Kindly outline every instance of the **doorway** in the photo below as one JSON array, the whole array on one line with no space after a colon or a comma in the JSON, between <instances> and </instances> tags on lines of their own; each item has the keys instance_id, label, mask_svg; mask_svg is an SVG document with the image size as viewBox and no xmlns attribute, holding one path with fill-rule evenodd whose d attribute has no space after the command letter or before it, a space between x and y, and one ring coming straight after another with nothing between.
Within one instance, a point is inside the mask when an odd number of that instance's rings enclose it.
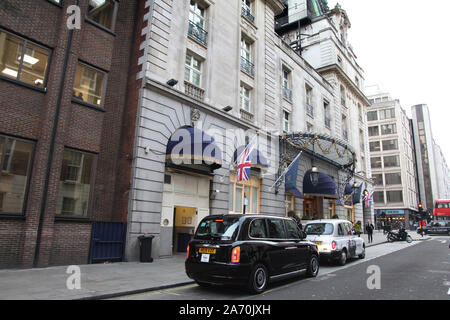
<instances>
[{"instance_id":1,"label":"doorway","mask_svg":"<svg viewBox=\"0 0 450 320\"><path fill-rule=\"evenodd\" d=\"M173 253L185 253L187 250L187 246L190 240L193 235L195 230L195 226L197 218L197 208L186 207L178 206L174 206L174 215L173 222L174 220L173 241Z\"/></svg>"}]
</instances>

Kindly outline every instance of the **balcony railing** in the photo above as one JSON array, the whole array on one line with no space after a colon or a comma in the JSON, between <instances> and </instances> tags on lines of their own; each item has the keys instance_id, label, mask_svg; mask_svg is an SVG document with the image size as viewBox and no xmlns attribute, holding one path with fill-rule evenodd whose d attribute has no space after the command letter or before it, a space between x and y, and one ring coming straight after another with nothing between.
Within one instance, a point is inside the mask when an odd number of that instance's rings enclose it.
<instances>
[{"instance_id":1,"label":"balcony railing","mask_svg":"<svg viewBox=\"0 0 450 320\"><path fill-rule=\"evenodd\" d=\"M241 70L252 77L254 77L254 63L253 65L250 61L243 57L241 57L241 61L240 66Z\"/></svg>"},{"instance_id":2,"label":"balcony railing","mask_svg":"<svg viewBox=\"0 0 450 320\"><path fill-rule=\"evenodd\" d=\"M314 110L312 106L308 104L306 104L306 113L312 117L314 117Z\"/></svg>"},{"instance_id":3,"label":"balcony railing","mask_svg":"<svg viewBox=\"0 0 450 320\"><path fill-rule=\"evenodd\" d=\"M207 34L208 34L204 29L190 21L189 20L188 35L191 37L195 40L206 46L207 44Z\"/></svg>"},{"instance_id":4,"label":"balcony railing","mask_svg":"<svg viewBox=\"0 0 450 320\"><path fill-rule=\"evenodd\" d=\"M241 15L244 17L252 23L254 23L255 18L254 17L251 13L251 9L245 6L242 6L242 11Z\"/></svg>"},{"instance_id":5,"label":"balcony railing","mask_svg":"<svg viewBox=\"0 0 450 320\"><path fill-rule=\"evenodd\" d=\"M253 122L254 118L254 115L251 113L243 109L240 109L240 111L241 119L251 122Z\"/></svg>"},{"instance_id":6,"label":"balcony railing","mask_svg":"<svg viewBox=\"0 0 450 320\"><path fill-rule=\"evenodd\" d=\"M292 102L292 90L291 90L287 88L283 87L282 90L283 98L284 98L289 101Z\"/></svg>"},{"instance_id":7,"label":"balcony railing","mask_svg":"<svg viewBox=\"0 0 450 320\"><path fill-rule=\"evenodd\" d=\"M205 91L202 89L187 81L184 81L185 91L186 94L191 96L196 99L204 101L203 100Z\"/></svg>"}]
</instances>

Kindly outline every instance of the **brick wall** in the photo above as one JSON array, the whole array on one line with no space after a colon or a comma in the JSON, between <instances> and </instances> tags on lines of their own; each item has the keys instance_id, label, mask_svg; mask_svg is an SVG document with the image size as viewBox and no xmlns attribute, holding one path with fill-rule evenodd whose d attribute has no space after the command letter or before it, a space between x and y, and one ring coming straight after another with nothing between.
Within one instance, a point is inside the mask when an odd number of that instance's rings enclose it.
<instances>
[{"instance_id":1,"label":"brick wall","mask_svg":"<svg viewBox=\"0 0 450 320\"><path fill-rule=\"evenodd\" d=\"M51 141L66 53L69 31L66 27L66 7L73 1L64 1L62 8L44 0L2 0L0 4L0 27L17 35L44 46L52 50L46 93L0 78L0 133L33 140L36 144L27 202L23 219L7 219L0 215L0 268L11 267L33 267L34 257L41 214L43 219L38 264L39 268L50 265L86 263L88 258L91 225L90 221L113 221L115 187L123 118L126 113L125 108L135 100L126 100L128 79L134 79L130 72L133 39L137 13L137 4L145 1L133 0L120 0L114 35L82 19L81 30L74 30L62 92L62 97L47 189L45 188ZM68 147L96 154L97 162L88 222L59 221L55 216L64 147ZM73 83L78 60L103 70L108 73L103 111L72 102ZM88 0L79 0L82 16L87 12ZM44 199L46 199L44 210L40 211Z\"/></svg>"}]
</instances>

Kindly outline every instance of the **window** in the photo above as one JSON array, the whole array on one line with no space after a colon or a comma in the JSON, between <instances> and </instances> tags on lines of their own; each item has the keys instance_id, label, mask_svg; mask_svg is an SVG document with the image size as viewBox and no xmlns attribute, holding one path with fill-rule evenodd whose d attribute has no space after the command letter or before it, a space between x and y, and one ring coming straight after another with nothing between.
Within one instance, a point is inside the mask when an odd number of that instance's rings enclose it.
<instances>
[{"instance_id":1,"label":"window","mask_svg":"<svg viewBox=\"0 0 450 320\"><path fill-rule=\"evenodd\" d=\"M94 163L94 155L66 149L64 152L57 204L56 214L62 216L69 216L86 218L88 215L90 196L92 188L92 175Z\"/></svg>"},{"instance_id":2,"label":"window","mask_svg":"<svg viewBox=\"0 0 450 320\"><path fill-rule=\"evenodd\" d=\"M391 109L380 110L380 120L393 119L395 118L395 108L391 108Z\"/></svg>"},{"instance_id":3,"label":"window","mask_svg":"<svg viewBox=\"0 0 450 320\"><path fill-rule=\"evenodd\" d=\"M376 186L383 186L383 175L381 174L375 174L371 176L374 181Z\"/></svg>"},{"instance_id":4,"label":"window","mask_svg":"<svg viewBox=\"0 0 450 320\"><path fill-rule=\"evenodd\" d=\"M340 88L341 100L341 105L345 107L346 106L346 102L345 89L342 85Z\"/></svg>"},{"instance_id":5,"label":"window","mask_svg":"<svg viewBox=\"0 0 450 320\"><path fill-rule=\"evenodd\" d=\"M246 111L250 113L252 112L251 109L251 89L250 89L243 85L241 85L240 90L240 99L241 109Z\"/></svg>"},{"instance_id":6,"label":"window","mask_svg":"<svg viewBox=\"0 0 450 320\"><path fill-rule=\"evenodd\" d=\"M202 86L201 85L202 71L202 61L189 53L186 53L185 66L185 73L184 80L198 87Z\"/></svg>"},{"instance_id":7,"label":"window","mask_svg":"<svg viewBox=\"0 0 450 320\"><path fill-rule=\"evenodd\" d=\"M188 35L203 44L206 45L207 34L206 29L205 16L206 9L195 1L191 0L190 3L189 20Z\"/></svg>"},{"instance_id":8,"label":"window","mask_svg":"<svg viewBox=\"0 0 450 320\"><path fill-rule=\"evenodd\" d=\"M385 203L384 192L382 191L376 191L378 192L374 192L373 200L375 204L379 203L383 204Z\"/></svg>"},{"instance_id":9,"label":"window","mask_svg":"<svg viewBox=\"0 0 450 320\"><path fill-rule=\"evenodd\" d=\"M250 0L242 0L242 16L249 20L250 22L254 23L255 18L254 17L252 14L252 1Z\"/></svg>"},{"instance_id":10,"label":"window","mask_svg":"<svg viewBox=\"0 0 450 320\"><path fill-rule=\"evenodd\" d=\"M307 131L308 132L312 132L314 131L314 127L313 124L312 124L308 122L306 123Z\"/></svg>"},{"instance_id":11,"label":"window","mask_svg":"<svg viewBox=\"0 0 450 320\"><path fill-rule=\"evenodd\" d=\"M349 138L348 132L348 128L347 117L344 115L342 115L342 135L345 140L348 140Z\"/></svg>"},{"instance_id":12,"label":"window","mask_svg":"<svg viewBox=\"0 0 450 320\"><path fill-rule=\"evenodd\" d=\"M390 203L394 203L403 202L403 195L402 191L388 191L386 192L387 196L387 202Z\"/></svg>"},{"instance_id":13,"label":"window","mask_svg":"<svg viewBox=\"0 0 450 320\"><path fill-rule=\"evenodd\" d=\"M255 178L251 178L250 181L242 182L236 182L236 175L230 175L230 199L232 199L230 202L230 208L229 206L230 213L241 214L243 213L244 200L244 196L247 195L248 199L248 205L246 209L246 214L256 214L260 212L259 208L260 206L260 180Z\"/></svg>"},{"instance_id":14,"label":"window","mask_svg":"<svg viewBox=\"0 0 450 320\"><path fill-rule=\"evenodd\" d=\"M368 133L370 137L375 136L379 136L379 128L378 126L374 126L372 127L368 127Z\"/></svg>"},{"instance_id":15,"label":"window","mask_svg":"<svg viewBox=\"0 0 450 320\"><path fill-rule=\"evenodd\" d=\"M287 238L290 239L301 239L301 238L297 224L294 221L290 220L286 220L285 223L285 225L287 233Z\"/></svg>"},{"instance_id":16,"label":"window","mask_svg":"<svg viewBox=\"0 0 450 320\"><path fill-rule=\"evenodd\" d=\"M0 135L0 214L21 214L24 209L25 197L29 179L31 165L31 161L34 145L33 143Z\"/></svg>"},{"instance_id":17,"label":"window","mask_svg":"<svg viewBox=\"0 0 450 320\"><path fill-rule=\"evenodd\" d=\"M323 107L324 105L324 121L325 125L327 128L331 128L331 122L330 109L330 105L328 101L324 100Z\"/></svg>"},{"instance_id":18,"label":"window","mask_svg":"<svg viewBox=\"0 0 450 320\"><path fill-rule=\"evenodd\" d=\"M103 72L93 68L81 63L79 63L77 67L74 82L73 94L73 98L80 100L93 105L102 107L103 103L105 90L104 89L106 82L106 74Z\"/></svg>"},{"instance_id":19,"label":"window","mask_svg":"<svg viewBox=\"0 0 450 320\"><path fill-rule=\"evenodd\" d=\"M243 36L241 39L241 62L240 67L241 65L241 71L242 71L249 75L253 77L254 75L254 66L252 62L252 57L251 42L246 39Z\"/></svg>"},{"instance_id":20,"label":"window","mask_svg":"<svg viewBox=\"0 0 450 320\"><path fill-rule=\"evenodd\" d=\"M36 87L45 88L47 79L47 71L49 62L50 50L22 38L15 36L0 29L0 75L29 84Z\"/></svg>"},{"instance_id":21,"label":"window","mask_svg":"<svg viewBox=\"0 0 450 320\"><path fill-rule=\"evenodd\" d=\"M399 167L400 165L399 156L397 155L395 156L388 156L384 157L384 166L385 168L394 167Z\"/></svg>"},{"instance_id":22,"label":"window","mask_svg":"<svg viewBox=\"0 0 450 320\"><path fill-rule=\"evenodd\" d=\"M263 239L268 238L268 234L266 224L266 220L264 219L256 219L251 222L249 229L249 236L252 238L256 238Z\"/></svg>"},{"instance_id":23,"label":"window","mask_svg":"<svg viewBox=\"0 0 450 320\"><path fill-rule=\"evenodd\" d=\"M285 239L286 235L284 227L283 220L279 219L267 219L269 232L269 237L272 239Z\"/></svg>"},{"instance_id":24,"label":"window","mask_svg":"<svg viewBox=\"0 0 450 320\"><path fill-rule=\"evenodd\" d=\"M396 150L398 150L398 139L395 139L391 140L386 140L382 141L383 147L383 151Z\"/></svg>"},{"instance_id":25,"label":"window","mask_svg":"<svg viewBox=\"0 0 450 320\"><path fill-rule=\"evenodd\" d=\"M93 21L102 26L110 30L114 30L115 24L115 20L117 12L117 2L114 0L89 0L89 4L87 16L89 20Z\"/></svg>"},{"instance_id":26,"label":"window","mask_svg":"<svg viewBox=\"0 0 450 320\"><path fill-rule=\"evenodd\" d=\"M378 119L378 112L376 111L371 111L367 113L367 120L370 121L377 121Z\"/></svg>"},{"instance_id":27,"label":"window","mask_svg":"<svg viewBox=\"0 0 450 320\"><path fill-rule=\"evenodd\" d=\"M285 132L290 132L290 121L289 117L290 115L287 111L283 111L284 115L283 122L283 128Z\"/></svg>"},{"instance_id":28,"label":"window","mask_svg":"<svg viewBox=\"0 0 450 320\"><path fill-rule=\"evenodd\" d=\"M375 158L371 158L371 167L374 168L382 168L382 162L381 157L373 157Z\"/></svg>"},{"instance_id":29,"label":"window","mask_svg":"<svg viewBox=\"0 0 450 320\"><path fill-rule=\"evenodd\" d=\"M378 141L374 141L376 142L371 142L369 143L370 147L370 151L373 152L377 152L381 151L380 144L380 142Z\"/></svg>"},{"instance_id":30,"label":"window","mask_svg":"<svg viewBox=\"0 0 450 320\"><path fill-rule=\"evenodd\" d=\"M292 98L291 81L291 72L288 70L287 69L283 69L283 77L282 90L283 98L284 98L290 102L292 102Z\"/></svg>"},{"instance_id":31,"label":"window","mask_svg":"<svg viewBox=\"0 0 450 320\"><path fill-rule=\"evenodd\" d=\"M381 131L382 135L385 135L396 134L397 132L396 124L388 124L386 125L382 125L381 127Z\"/></svg>"},{"instance_id":32,"label":"window","mask_svg":"<svg viewBox=\"0 0 450 320\"><path fill-rule=\"evenodd\" d=\"M390 174L385 174L386 184L387 185L400 185L402 184L401 173L388 173Z\"/></svg>"},{"instance_id":33,"label":"window","mask_svg":"<svg viewBox=\"0 0 450 320\"><path fill-rule=\"evenodd\" d=\"M309 115L313 117L314 116L313 103L313 90L309 85L305 85L306 97L306 113Z\"/></svg>"}]
</instances>

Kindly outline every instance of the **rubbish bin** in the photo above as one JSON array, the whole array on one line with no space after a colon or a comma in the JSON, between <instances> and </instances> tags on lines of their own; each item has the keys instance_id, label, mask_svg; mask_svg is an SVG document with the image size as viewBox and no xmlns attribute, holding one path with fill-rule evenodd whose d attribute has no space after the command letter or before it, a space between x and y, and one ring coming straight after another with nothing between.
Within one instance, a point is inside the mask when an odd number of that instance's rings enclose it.
<instances>
[{"instance_id":1,"label":"rubbish bin","mask_svg":"<svg viewBox=\"0 0 450 320\"><path fill-rule=\"evenodd\" d=\"M138 237L140 245L140 262L153 262L153 258L151 257L152 247L152 241L154 237L153 235L143 235Z\"/></svg>"}]
</instances>

